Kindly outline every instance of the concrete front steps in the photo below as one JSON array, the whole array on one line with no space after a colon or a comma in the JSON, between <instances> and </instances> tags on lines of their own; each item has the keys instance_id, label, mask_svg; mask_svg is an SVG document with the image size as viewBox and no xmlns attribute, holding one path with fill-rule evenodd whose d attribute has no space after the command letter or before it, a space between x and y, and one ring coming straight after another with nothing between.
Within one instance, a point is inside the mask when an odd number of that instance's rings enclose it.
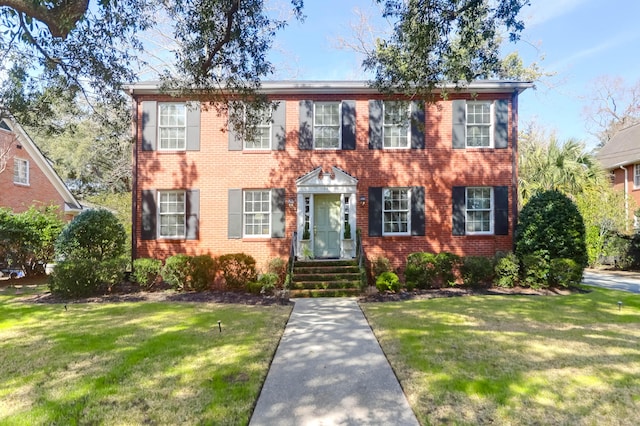
<instances>
[{"instance_id":1,"label":"concrete front steps","mask_svg":"<svg viewBox=\"0 0 640 426\"><path fill-rule=\"evenodd\" d=\"M290 297L336 297L355 296L361 294L360 281L360 272L356 260L312 260L310 261L301 261L295 262L294 266L292 282L290 286Z\"/></svg>"}]
</instances>

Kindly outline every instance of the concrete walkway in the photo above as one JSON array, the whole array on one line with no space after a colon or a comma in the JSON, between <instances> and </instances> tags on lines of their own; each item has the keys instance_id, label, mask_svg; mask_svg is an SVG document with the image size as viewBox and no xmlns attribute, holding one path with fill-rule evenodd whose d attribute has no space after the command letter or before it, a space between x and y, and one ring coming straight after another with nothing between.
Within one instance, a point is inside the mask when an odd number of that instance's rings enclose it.
<instances>
[{"instance_id":1,"label":"concrete walkway","mask_svg":"<svg viewBox=\"0 0 640 426\"><path fill-rule=\"evenodd\" d=\"M355 299L349 298L318 298L314 299L294 299L295 306L276 353L250 422L251 426L274 425L419 425L393 372Z\"/></svg>"}]
</instances>

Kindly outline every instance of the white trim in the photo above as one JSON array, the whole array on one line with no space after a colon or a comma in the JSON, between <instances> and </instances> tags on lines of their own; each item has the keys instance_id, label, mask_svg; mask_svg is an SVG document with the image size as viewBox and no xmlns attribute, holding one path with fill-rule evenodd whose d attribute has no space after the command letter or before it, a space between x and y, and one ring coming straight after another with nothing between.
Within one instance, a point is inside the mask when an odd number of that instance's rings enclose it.
<instances>
[{"instance_id":1,"label":"white trim","mask_svg":"<svg viewBox=\"0 0 640 426\"><path fill-rule=\"evenodd\" d=\"M253 147L248 147L247 143L256 141L248 141L243 136L243 150L250 151L268 151L272 150L273 146L272 136L273 132L272 130L273 124L273 109L269 114L268 124L266 126L263 122L256 124L256 130L260 128L266 128L268 125L268 143L266 148L261 147L257 148ZM243 104L244 112L244 116L243 118L246 129L246 112L247 108L246 104ZM260 111L261 114L263 114L267 111ZM245 136L246 134L246 130L245 131Z\"/></svg>"},{"instance_id":2,"label":"white trim","mask_svg":"<svg viewBox=\"0 0 640 426\"><path fill-rule=\"evenodd\" d=\"M271 238L272 232L272 191L269 189L243 189L242 194L242 228L243 238ZM266 214L267 216L268 232L265 234L246 234L246 224L247 226L246 215L249 214L255 214L255 212L248 213L246 210L246 196L248 192L255 193L267 193L268 203L268 212L257 212L260 214Z\"/></svg>"},{"instance_id":3,"label":"white trim","mask_svg":"<svg viewBox=\"0 0 640 426\"><path fill-rule=\"evenodd\" d=\"M411 149L411 103L404 101L383 101L383 111L382 115L383 119L382 128L382 148L387 150L404 149ZM386 147L385 142L386 126L401 127L397 124L387 124L385 119L386 113L386 106L390 103L396 104L401 103L407 103L407 111L406 109L407 117L406 122L403 124L407 127L406 138L406 146Z\"/></svg>"},{"instance_id":4,"label":"white trim","mask_svg":"<svg viewBox=\"0 0 640 426\"><path fill-rule=\"evenodd\" d=\"M495 101L467 101L465 104L465 148L470 149L481 149L494 148L495 144L494 138L495 128ZM480 126L489 128L489 145L473 146L468 145L468 130L470 126ZM488 125L476 124L470 124L468 119L469 115L469 106L472 105L484 105L489 104L489 116L490 122Z\"/></svg>"},{"instance_id":5,"label":"white trim","mask_svg":"<svg viewBox=\"0 0 640 426\"><path fill-rule=\"evenodd\" d=\"M634 167L634 189L636 189L640 188L640 164L635 164Z\"/></svg>"},{"instance_id":6,"label":"white trim","mask_svg":"<svg viewBox=\"0 0 640 426\"><path fill-rule=\"evenodd\" d=\"M157 102L157 143L158 151L172 152L179 151L186 151L187 141L187 106L185 102ZM161 122L163 116L161 112L162 106L166 105L178 105L183 107L183 125L162 125ZM174 129L178 129L182 128L184 136L182 140L182 147L175 147L167 148L162 146L162 140L161 131L163 128ZM176 141L180 141L177 138Z\"/></svg>"},{"instance_id":7,"label":"white trim","mask_svg":"<svg viewBox=\"0 0 640 426\"><path fill-rule=\"evenodd\" d=\"M465 188L465 235L494 235L495 230L494 221L495 213L495 209L494 188L489 186L471 186ZM489 231L468 231L469 218L468 214L470 210L467 208L468 192L471 189L489 189L490 193L489 223ZM486 209L476 209L470 211L486 211Z\"/></svg>"},{"instance_id":8,"label":"white trim","mask_svg":"<svg viewBox=\"0 0 640 426\"><path fill-rule=\"evenodd\" d=\"M411 217L412 195L412 191L410 187L386 187L382 189L382 204L381 208L382 214L382 236L411 236ZM403 232L385 232L385 191L406 191L407 195L407 207L406 211L407 217L406 224L407 222L407 230ZM389 210L392 212L403 212L406 210Z\"/></svg>"},{"instance_id":9,"label":"white trim","mask_svg":"<svg viewBox=\"0 0 640 426\"><path fill-rule=\"evenodd\" d=\"M13 183L17 185L24 186L30 186L30 164L29 160L14 156L13 175ZM17 162L19 162L23 165L24 173L19 173L21 168L16 166L18 166ZM24 181L20 180L16 180L16 171L18 171L18 178L24 177Z\"/></svg>"},{"instance_id":10,"label":"white trim","mask_svg":"<svg viewBox=\"0 0 640 426\"><path fill-rule=\"evenodd\" d=\"M187 218L186 208L187 196L186 191L182 190L157 190L157 233L158 239L172 240L173 239L185 239L187 234L186 223L186 216ZM163 215L161 211L161 196L165 194L181 194L183 198L183 209L182 213L183 219L183 233L178 235L167 235L169 236L162 235L161 229L162 229L161 219ZM179 212L171 212L166 214L167 216L170 215L176 216L180 214Z\"/></svg>"},{"instance_id":11,"label":"white trim","mask_svg":"<svg viewBox=\"0 0 640 426\"><path fill-rule=\"evenodd\" d=\"M338 150L342 149L342 101L313 101L313 150ZM338 136L337 134L338 143L336 147L317 147L316 142L316 106L319 104L338 104L338 125L337 123L338 131ZM325 127L332 127L334 126L322 125Z\"/></svg>"}]
</instances>

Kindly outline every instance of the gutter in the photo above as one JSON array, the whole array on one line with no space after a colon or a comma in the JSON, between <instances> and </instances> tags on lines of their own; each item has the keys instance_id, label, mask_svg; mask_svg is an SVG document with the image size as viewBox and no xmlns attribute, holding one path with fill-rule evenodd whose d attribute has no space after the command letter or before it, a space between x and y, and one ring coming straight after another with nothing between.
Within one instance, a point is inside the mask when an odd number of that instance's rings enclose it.
<instances>
[{"instance_id":1,"label":"gutter","mask_svg":"<svg viewBox=\"0 0 640 426\"><path fill-rule=\"evenodd\" d=\"M518 161L518 91L515 89L512 94L512 130L512 183L512 216L513 220L512 227L512 248L515 253L516 230L518 221Z\"/></svg>"},{"instance_id":2,"label":"gutter","mask_svg":"<svg viewBox=\"0 0 640 426\"><path fill-rule=\"evenodd\" d=\"M132 214L131 247L131 265L133 265L133 261L137 258L136 236L137 232L137 204L138 182L137 176L138 172L138 136L139 132L138 119L138 103L132 88L130 88L129 93L132 99L132 137L134 138L133 143L133 157L132 162L133 162L132 185Z\"/></svg>"},{"instance_id":3,"label":"gutter","mask_svg":"<svg viewBox=\"0 0 640 426\"><path fill-rule=\"evenodd\" d=\"M624 171L624 187L623 191L624 191L625 213L625 217L628 219L629 217L628 193L628 169L622 164L618 167ZM626 220L625 221L625 231L628 231L629 226L628 225L628 220Z\"/></svg>"}]
</instances>

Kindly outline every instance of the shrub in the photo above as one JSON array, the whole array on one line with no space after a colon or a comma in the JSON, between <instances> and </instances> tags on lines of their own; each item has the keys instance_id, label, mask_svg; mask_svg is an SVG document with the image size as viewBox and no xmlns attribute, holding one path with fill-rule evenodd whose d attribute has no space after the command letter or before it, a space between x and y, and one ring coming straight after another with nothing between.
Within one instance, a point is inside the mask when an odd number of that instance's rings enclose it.
<instances>
[{"instance_id":1,"label":"shrub","mask_svg":"<svg viewBox=\"0 0 640 426\"><path fill-rule=\"evenodd\" d=\"M523 256L522 260L522 264L523 284L532 288L545 288L549 286L549 272L550 268L549 259L549 254L544 250L539 250L537 252Z\"/></svg>"},{"instance_id":2,"label":"shrub","mask_svg":"<svg viewBox=\"0 0 640 426\"><path fill-rule=\"evenodd\" d=\"M493 260L482 256L466 256L461 259L460 270L462 278L464 284L471 287L485 287L490 286L494 272Z\"/></svg>"},{"instance_id":3,"label":"shrub","mask_svg":"<svg viewBox=\"0 0 640 426\"><path fill-rule=\"evenodd\" d=\"M209 254L205 254L192 257L189 262L191 280L189 282L188 290L194 290L200 292L209 289L215 277L216 272L216 262Z\"/></svg>"},{"instance_id":4,"label":"shrub","mask_svg":"<svg viewBox=\"0 0 640 426\"><path fill-rule=\"evenodd\" d=\"M494 269L495 273L494 284L500 287L512 288L518 283L520 268L518 260L514 253L509 253L504 256L498 258Z\"/></svg>"},{"instance_id":5,"label":"shrub","mask_svg":"<svg viewBox=\"0 0 640 426\"><path fill-rule=\"evenodd\" d=\"M452 286L455 285L456 279L456 273L461 263L461 258L454 254L447 252L442 252L436 255L436 270L439 277L443 286L445 284Z\"/></svg>"},{"instance_id":6,"label":"shrub","mask_svg":"<svg viewBox=\"0 0 640 426\"><path fill-rule=\"evenodd\" d=\"M516 234L516 255L523 262L525 257L540 251L545 251L549 258L563 258L572 259L583 268L587 265L588 257L585 242L585 226L581 215L576 206L568 197L557 191L546 191L533 196L520 213Z\"/></svg>"},{"instance_id":7,"label":"shrub","mask_svg":"<svg viewBox=\"0 0 640 426\"><path fill-rule=\"evenodd\" d=\"M149 290L154 284L162 269L162 263L159 259L145 258L140 258L133 261L133 267L132 276L135 282L136 282L142 287Z\"/></svg>"},{"instance_id":8,"label":"shrub","mask_svg":"<svg viewBox=\"0 0 640 426\"><path fill-rule=\"evenodd\" d=\"M99 261L119 258L124 255L125 251L126 234L124 228L113 213L103 209L84 211L66 226L56 241L55 249L58 256L65 260L90 260Z\"/></svg>"},{"instance_id":9,"label":"shrub","mask_svg":"<svg viewBox=\"0 0 640 426\"><path fill-rule=\"evenodd\" d=\"M277 286L279 278L277 274L271 273L262 274L258 277L257 286L257 293L264 294L268 295L273 293ZM255 293L255 288L253 292L251 286L249 286L250 292Z\"/></svg>"},{"instance_id":10,"label":"shrub","mask_svg":"<svg viewBox=\"0 0 640 426\"><path fill-rule=\"evenodd\" d=\"M420 252L408 254L405 270L405 277L408 288L414 288L416 287L422 289L438 287L437 279L438 275L438 270L436 264L436 255L431 253Z\"/></svg>"},{"instance_id":11,"label":"shrub","mask_svg":"<svg viewBox=\"0 0 640 426\"><path fill-rule=\"evenodd\" d=\"M378 277L384 272L388 272L393 271L390 261L386 257L380 256L373 259L371 263L371 267L374 277Z\"/></svg>"},{"instance_id":12,"label":"shrub","mask_svg":"<svg viewBox=\"0 0 640 426\"><path fill-rule=\"evenodd\" d=\"M277 281L276 285L281 287L285 284L287 273L287 262L281 258L274 258L268 261L267 272L271 274L275 274L277 277Z\"/></svg>"},{"instance_id":13,"label":"shrub","mask_svg":"<svg viewBox=\"0 0 640 426\"><path fill-rule=\"evenodd\" d=\"M396 292L400 290L400 282L398 276L393 272L388 271L384 272L377 277L376 282L376 287L379 292L383 292L388 291Z\"/></svg>"},{"instance_id":14,"label":"shrub","mask_svg":"<svg viewBox=\"0 0 640 426\"><path fill-rule=\"evenodd\" d=\"M232 289L244 289L250 281L256 281L256 260L251 256L243 253L220 255L219 262L219 269L221 270L227 286Z\"/></svg>"},{"instance_id":15,"label":"shrub","mask_svg":"<svg viewBox=\"0 0 640 426\"><path fill-rule=\"evenodd\" d=\"M549 281L552 286L569 287L577 286L581 283L583 275L583 268L571 259L557 258L559 259L552 259L549 266Z\"/></svg>"},{"instance_id":16,"label":"shrub","mask_svg":"<svg viewBox=\"0 0 640 426\"><path fill-rule=\"evenodd\" d=\"M57 263L49 279L49 285L51 293L64 297L86 297L105 293L123 280L126 260L121 258L98 262L84 259L68 261L64 261Z\"/></svg>"},{"instance_id":17,"label":"shrub","mask_svg":"<svg viewBox=\"0 0 640 426\"><path fill-rule=\"evenodd\" d=\"M162 269L161 273L163 280L177 290L187 290L190 286L190 278L191 280L190 271L191 270L190 263L191 257L185 254L176 254L166 259L164 267Z\"/></svg>"}]
</instances>

